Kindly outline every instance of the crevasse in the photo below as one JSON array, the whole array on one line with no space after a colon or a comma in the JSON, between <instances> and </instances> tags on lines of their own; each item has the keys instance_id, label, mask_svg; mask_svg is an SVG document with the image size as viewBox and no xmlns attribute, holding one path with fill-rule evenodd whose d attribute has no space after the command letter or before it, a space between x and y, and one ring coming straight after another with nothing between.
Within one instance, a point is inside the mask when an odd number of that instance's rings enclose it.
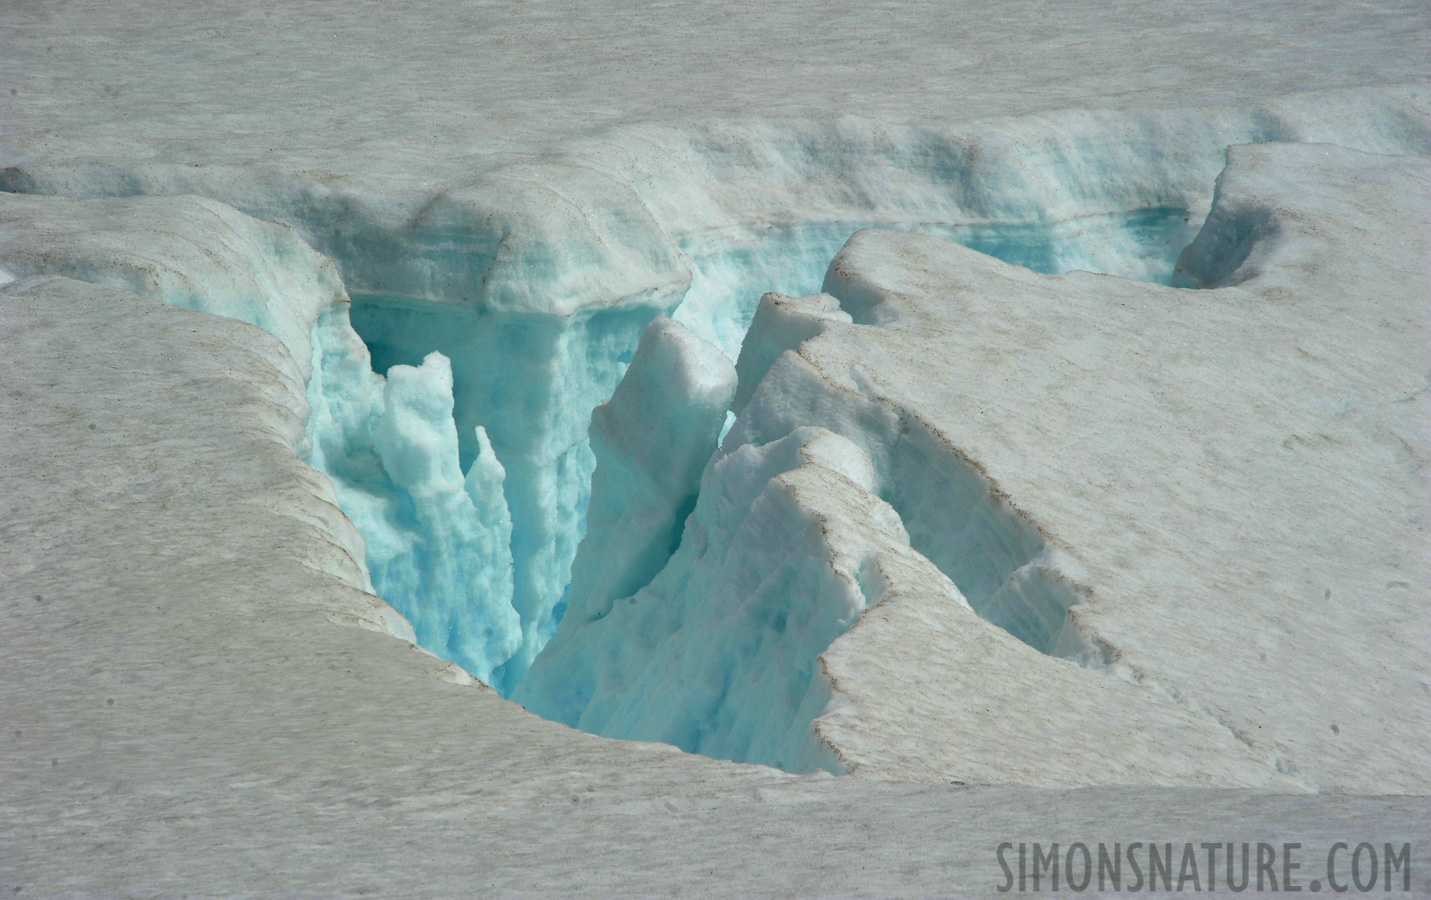
<instances>
[{"instance_id":1,"label":"crevasse","mask_svg":"<svg viewBox=\"0 0 1431 900\"><path fill-rule=\"evenodd\" d=\"M1044 274L1081 269L1169 283L1178 251L1193 238L1229 144L1257 141L1329 142L1380 153L1425 152L1430 146L1414 96L1363 93L1301 96L1259 109L1069 111L1016 120L909 129L855 121L677 130L636 128L409 198L265 169L243 175L172 163L80 160L22 163L0 170L0 191L88 198L45 205L88 204L83 232L143 232L146 252L131 259L86 247L61 274L115 284L178 305L236 317L271 332L291 351L311 409L300 453L331 478L340 507L364 536L372 587L409 619L420 642L535 710L605 735L663 739L689 750L791 768L838 767L807 739L830 697L816 671L820 652L884 591L872 547L912 546L948 576L952 596L1040 651L1070 655L1059 628L1068 602L1039 581L1040 539L935 439L871 399L863 421L802 421L798 411L749 412L763 376L800 377L776 357L822 316L867 322L850 291L814 298L837 251L859 226L923 229ZM253 239L202 247L205 257L257 259L253 286L231 274L195 283L155 258L189 259L191 235L250 235ZM47 227L17 274L55 270L65 245ZM170 194L133 205L94 197ZM728 363L743 356L731 399ZM771 318L745 341L758 308ZM615 400L629 366L638 372Z\"/></svg>"},{"instance_id":2,"label":"crevasse","mask_svg":"<svg viewBox=\"0 0 1431 900\"><path fill-rule=\"evenodd\" d=\"M941 130L860 123L637 134L613 155L613 135L541 163L514 165L407 203L277 176L249 184L182 166L135 164L121 171L98 163L22 164L0 171L0 189L39 194L201 194L293 228L293 236L334 259L351 298L318 314L303 358L310 408L305 456L332 480L340 506L367 539L366 564L374 589L408 617L422 643L535 709L607 734L660 736L688 749L792 767L829 764L793 748L823 706L813 668L819 653L882 589L854 538L791 546L840 557L838 584L803 580L797 559L769 568L771 591L739 589L731 598L820 598L803 623L770 603L749 602L723 633L805 635L768 658L737 640L721 651L779 662L760 669L768 693L734 690L737 667L716 659L699 691L650 667L611 683L600 712L523 682L549 644L590 667L584 637L555 640L570 605L601 597L594 611L642 608L642 591L707 608L712 591L689 593L697 572L723 558L732 573L748 560L732 549L765 527L774 537L852 516L894 522L881 540L902 541L937 563L974 609L1038 649L1057 653L1064 602L1037 582L1040 541L1000 513L979 480L908 428L889 441L858 433L802 434L798 450L766 450L813 422L721 423L729 448L708 457L692 500L689 482L702 450L687 446L680 479L641 470L640 441L606 427L660 416L668 439L688 420L710 430L713 417L681 405L713 395L675 391L637 416L608 415L594 444L592 411L612 397L651 322L662 316L688 333L673 344L690 349L700 340L735 361L765 291L805 296L821 289L826 268L849 235L862 226L921 228L1042 273L1082 269L1169 283L1178 251L1192 240L1229 144L1263 140L1333 141L1382 153L1426 145L1398 97L1308 97L1270 109L1067 113ZM581 569L606 586L572 597L573 567L588 526L626 529L639 511L642 538L625 563L609 562L612 534L593 534ZM606 652L661 659L668 635L625 633ZM749 478L763 478L761 516L720 506ZM856 488L834 507L821 510L807 495L821 478ZM648 503L591 496L605 482L649 492ZM742 373L731 406L743 410L763 372ZM704 722L671 717L700 695L711 712ZM743 731L758 718L741 704L772 704L766 732ZM219 311L206 297L174 291L166 301ZM296 352L303 336L295 318L275 333ZM621 478L594 477L598 454L622 449L608 464ZM273 331L261 310L232 313ZM878 483L862 484L865 463L878 470ZM861 317L854 307L818 313ZM727 536L726 547L691 542Z\"/></svg>"},{"instance_id":3,"label":"crevasse","mask_svg":"<svg viewBox=\"0 0 1431 900\"><path fill-rule=\"evenodd\" d=\"M487 312L362 293L323 314L313 332L312 463L333 479L341 506L368 540L367 562L374 589L409 618L422 644L544 715L603 734L664 740L701 753L802 768L829 763L798 747L819 703L807 697L817 654L872 601L857 589L826 625L797 634L762 664L762 677L793 698L774 719L797 734L783 744L719 723L742 707L771 719L771 697L683 687L656 666L597 688L586 664L547 664L542 679L523 685L530 667L555 635L552 657L620 656L632 633L612 630L599 642L584 629L559 627L574 606L582 623L604 618L618 599L673 608L676 601L640 593L661 572L695 609L702 589L681 580L710 559L677 557L689 514L718 530L742 524L726 510L701 512L696 500L712 488L701 475L727 427L735 389L733 361L765 290L807 295L819 289L829 262L860 222L731 229L692 236L679 242L690 271L689 287L665 297L654 294L558 322L526 313ZM912 225L1045 273L1086 267L1165 282L1196 224L1186 209L1158 208L1050 225ZM778 471L753 478L739 453L706 473L723 491L760 490ZM792 574L793 582L764 589L828 598L839 592ZM687 723L695 694L704 692L709 722ZM722 547L723 566L741 566L738 548ZM610 714L589 707L594 695L605 695ZM646 328L662 314L672 318L654 334ZM593 489L602 496L598 514L590 510ZM621 380L635 357L650 358ZM639 650L626 663L650 662ZM664 633L683 627L678 615Z\"/></svg>"}]
</instances>

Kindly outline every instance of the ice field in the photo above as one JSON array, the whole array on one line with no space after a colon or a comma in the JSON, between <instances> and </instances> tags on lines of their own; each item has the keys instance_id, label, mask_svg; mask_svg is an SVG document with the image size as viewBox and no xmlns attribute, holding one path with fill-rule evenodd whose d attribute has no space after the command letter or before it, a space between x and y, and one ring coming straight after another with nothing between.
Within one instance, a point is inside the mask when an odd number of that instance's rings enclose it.
<instances>
[{"instance_id":1,"label":"ice field","mask_svg":"<svg viewBox=\"0 0 1431 900\"><path fill-rule=\"evenodd\" d=\"M5 335L3 642L0 664L0 886L27 896L169 895L933 895L994 892L996 842L1116 833L1112 839L1419 840L1431 835L1430 539L1431 86L1424 57L1431 16L1415 4L1323 9L1209 4L1174 30L1141 5L1013 5L993 24L966 7L654 9L419 5L406 10L220 5L208 10L20 4L0 18L0 325ZM764 833L787 835L781 854L750 864Z\"/></svg>"}]
</instances>

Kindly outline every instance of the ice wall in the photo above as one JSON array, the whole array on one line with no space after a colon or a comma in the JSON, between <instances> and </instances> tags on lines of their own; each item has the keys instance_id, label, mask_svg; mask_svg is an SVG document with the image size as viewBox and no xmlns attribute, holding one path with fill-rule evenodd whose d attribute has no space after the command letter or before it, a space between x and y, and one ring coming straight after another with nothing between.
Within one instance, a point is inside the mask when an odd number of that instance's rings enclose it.
<instances>
[{"instance_id":1,"label":"ice wall","mask_svg":"<svg viewBox=\"0 0 1431 900\"><path fill-rule=\"evenodd\" d=\"M604 617L614 600L629 595L649 582L662 567L680 541L681 530L698 493L701 474L716 445L735 386L735 368L718 350L669 319L657 318L646 329L632 363L612 398L592 412L591 439L595 463L585 537L573 565L566 619L581 621Z\"/></svg>"},{"instance_id":2,"label":"ice wall","mask_svg":"<svg viewBox=\"0 0 1431 900\"><path fill-rule=\"evenodd\" d=\"M648 322L674 305L679 296L652 299L643 295L625 304L563 317L524 313L476 313L461 307L438 307L385 297L358 297L352 311L354 323L372 348L373 368L382 373L400 365L417 365L434 349L452 361L454 410L461 466L469 468L477 457L476 429L485 429L494 455L506 471L502 492L514 526L511 546L514 586L510 601L522 620L522 643L507 665L494 671L495 686L506 693L522 679L528 665L556 629L584 523L594 459L586 436L593 409L611 396Z\"/></svg>"},{"instance_id":3,"label":"ice wall","mask_svg":"<svg viewBox=\"0 0 1431 900\"><path fill-rule=\"evenodd\" d=\"M614 604L647 585L663 568L681 541L683 527L696 502L703 470L715 449L735 387L735 368L716 348L669 319L658 318L646 329L631 364L611 400L594 410L590 438L596 461L585 534L573 564L566 611L553 638L542 652L549 665L532 671L512 696L545 716L575 725L597 687L584 675L581 663L594 651L587 626L611 616Z\"/></svg>"},{"instance_id":4,"label":"ice wall","mask_svg":"<svg viewBox=\"0 0 1431 900\"><path fill-rule=\"evenodd\" d=\"M1047 275L1080 269L1166 284L1172 282L1177 255L1197 234L1201 216L1184 208L1156 208L1076 218L1052 223L1007 223L963 224L854 218L846 221L722 229L685 238L680 245L691 262L691 285L673 316L697 334L720 347L732 360L738 355L760 298L767 291L802 297L818 290L829 263L852 234L868 226L927 232Z\"/></svg>"},{"instance_id":5,"label":"ice wall","mask_svg":"<svg viewBox=\"0 0 1431 900\"><path fill-rule=\"evenodd\" d=\"M404 610L424 646L458 663L482 681L491 681L493 668L509 659L520 646L520 620L512 605L511 521L501 492L505 475L482 428L477 428L478 453L465 478L458 464L457 435L452 415L452 375L449 360L434 351L420 367L395 366L388 371L382 415L373 433L374 447L386 473L407 498L401 507L386 511L407 528L382 531L408 539L395 545L369 545L369 566L376 584L409 584L423 579L428 589Z\"/></svg>"},{"instance_id":6,"label":"ice wall","mask_svg":"<svg viewBox=\"0 0 1431 900\"><path fill-rule=\"evenodd\" d=\"M513 525L504 491L506 473L481 425L471 435L476 448L464 474L453 412L452 364L439 352L430 353L420 366L393 365L383 377L372 372L368 350L349 325L347 303L323 309L313 328L313 376L308 385L312 450L307 461L332 479L340 506L367 539L366 560L374 590L408 618L421 645L456 663L488 684L499 679L494 674L520 651L523 634L522 618L514 607Z\"/></svg>"}]
</instances>

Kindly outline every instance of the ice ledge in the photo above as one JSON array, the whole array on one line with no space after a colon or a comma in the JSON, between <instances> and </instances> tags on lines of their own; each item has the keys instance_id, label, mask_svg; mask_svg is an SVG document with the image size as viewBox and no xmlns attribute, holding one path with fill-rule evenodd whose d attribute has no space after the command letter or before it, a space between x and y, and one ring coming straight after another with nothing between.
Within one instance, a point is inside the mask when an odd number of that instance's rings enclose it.
<instances>
[{"instance_id":1,"label":"ice ledge","mask_svg":"<svg viewBox=\"0 0 1431 900\"><path fill-rule=\"evenodd\" d=\"M1272 140L1334 143L1380 153L1431 153L1431 133L1423 116L1431 91L1423 83L1315 91L1260 102L1161 109L1064 109L1033 115L918 125L852 117L838 119L714 120L682 125L628 124L595 136L570 136L533 159L475 166L446 160L431 179L394 171L387 155L347 157L352 168L331 171L286 160L232 162L233 134L178 160L103 155L108 148L86 142L26 157L31 145L44 146L41 134L19 134L0 174L2 191L82 197L195 194L218 199L250 215L294 226L311 246L336 261L349 290L486 312L564 318L681 293L690 280L689 262L680 249L682 239L730 228L816 222L988 224L1041 224L1156 207L1202 208L1229 144Z\"/></svg>"}]
</instances>

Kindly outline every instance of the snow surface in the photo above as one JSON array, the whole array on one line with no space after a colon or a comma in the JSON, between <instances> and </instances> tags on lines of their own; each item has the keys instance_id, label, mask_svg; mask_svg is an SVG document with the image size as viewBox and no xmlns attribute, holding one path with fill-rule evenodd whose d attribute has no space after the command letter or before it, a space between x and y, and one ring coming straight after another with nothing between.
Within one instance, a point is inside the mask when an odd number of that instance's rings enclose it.
<instances>
[{"instance_id":1,"label":"snow surface","mask_svg":"<svg viewBox=\"0 0 1431 900\"><path fill-rule=\"evenodd\" d=\"M176 7L17 2L0 13L0 306L6 338L4 651L0 873L29 895L139 893L766 893L986 890L1000 878L986 845L1057 829L1317 838L1427 827L1422 800L1277 798L1256 791L1427 791L1425 533L1428 80L1424 5L1203 4L1170 24L1166 10L1130 4L1004 4L994 19L972 6L541 7L512 4ZM537 719L474 683L472 674L565 723L818 774L802 778L583 735ZM1115 787L1128 783L1241 787L1238 793ZM764 832L791 836L764 865L754 846ZM951 789L948 781L1043 786Z\"/></svg>"},{"instance_id":2,"label":"snow surface","mask_svg":"<svg viewBox=\"0 0 1431 900\"><path fill-rule=\"evenodd\" d=\"M725 447L776 440L796 428L819 424L861 443L881 476L875 491L901 513L913 545L959 586L975 611L1037 650L1078 658L1086 646L1102 671L1080 671L989 634L976 665L992 678L975 698L915 686L957 682L978 627L918 628L899 621L957 620L963 609L913 589L904 603L887 602L823 656L830 677L850 703L815 725L848 763L877 765L909 777L961 770L968 779L1136 779L1150 748L1131 736L1150 732L1137 717L1157 715L1161 751L1184 740L1213 742L1188 757L1220 760L1211 778L1243 779L1230 759L1251 760L1308 789L1425 791L1431 772L1423 716L1386 716L1385 709L1425 709L1427 620L1426 490L1428 257L1406 249L1424 245L1431 211L1427 163L1320 146L1262 144L1232 149L1208 223L1181 260L1190 281L1238 286L1192 293L1079 273L1048 279L932 239L869 231L856 236L833 263L824 286L863 327L820 318L821 334L778 358L744 407ZM1021 775L1017 752L1092 717L1122 740L1058 738L1071 772L1031 755ZM932 666L914 672L889 662L917 632ZM979 480L985 493L942 489L937 479ZM1024 547L993 570L989 539L1002 548ZM1042 538L1011 538L1010 517ZM1175 768L1162 762L1147 775L1167 779ZM1146 704L1118 698L1129 685ZM1029 699L1057 695L1056 709Z\"/></svg>"}]
</instances>

